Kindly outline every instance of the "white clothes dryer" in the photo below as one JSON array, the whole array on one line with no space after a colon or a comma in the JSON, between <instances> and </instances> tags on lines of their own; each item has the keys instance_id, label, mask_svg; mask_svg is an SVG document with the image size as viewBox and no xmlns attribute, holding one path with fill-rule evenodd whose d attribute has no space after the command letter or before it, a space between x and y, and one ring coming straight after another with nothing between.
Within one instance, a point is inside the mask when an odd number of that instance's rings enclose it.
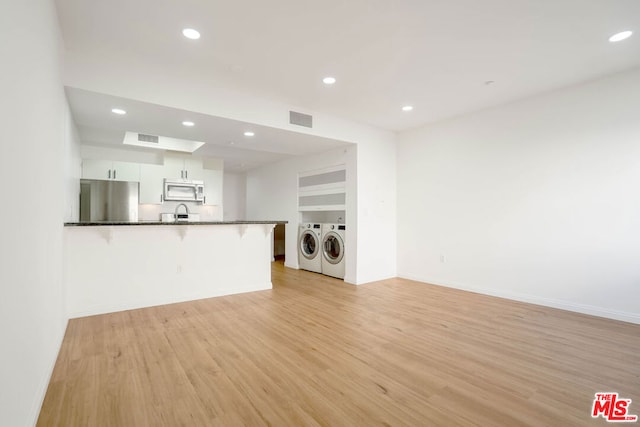
<instances>
[{"instance_id":1,"label":"white clothes dryer","mask_svg":"<svg viewBox=\"0 0 640 427\"><path fill-rule=\"evenodd\" d=\"M346 228L344 224L322 224L322 273L337 278L344 279L345 273L345 240L346 236L345 232Z\"/></svg>"},{"instance_id":2,"label":"white clothes dryer","mask_svg":"<svg viewBox=\"0 0 640 427\"><path fill-rule=\"evenodd\" d=\"M298 258L299 268L310 271L320 273L322 272L321 238L322 229L321 228L321 224L315 223L301 223L299 227L298 246Z\"/></svg>"}]
</instances>

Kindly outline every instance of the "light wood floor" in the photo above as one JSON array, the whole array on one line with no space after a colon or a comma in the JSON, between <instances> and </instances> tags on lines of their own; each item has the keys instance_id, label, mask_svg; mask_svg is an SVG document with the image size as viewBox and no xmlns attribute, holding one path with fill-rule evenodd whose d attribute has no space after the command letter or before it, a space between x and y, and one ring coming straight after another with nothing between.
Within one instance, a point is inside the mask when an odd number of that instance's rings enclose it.
<instances>
[{"instance_id":1,"label":"light wood floor","mask_svg":"<svg viewBox=\"0 0 640 427\"><path fill-rule=\"evenodd\" d=\"M524 425L557 426L607 425L603 419L590 418L594 392L613 391L633 400L630 413L640 415L640 325L618 322L398 279L364 285L357 287L317 274L287 269L280 263L273 264L273 290L82 318L70 322L37 425L42 426L396 426L517 426Z\"/></svg>"}]
</instances>

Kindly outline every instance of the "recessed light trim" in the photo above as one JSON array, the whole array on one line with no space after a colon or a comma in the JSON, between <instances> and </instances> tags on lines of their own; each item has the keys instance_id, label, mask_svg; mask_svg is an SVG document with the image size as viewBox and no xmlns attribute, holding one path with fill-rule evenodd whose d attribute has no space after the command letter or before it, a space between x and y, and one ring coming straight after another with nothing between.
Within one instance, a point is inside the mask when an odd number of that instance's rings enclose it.
<instances>
[{"instance_id":1,"label":"recessed light trim","mask_svg":"<svg viewBox=\"0 0 640 427\"><path fill-rule=\"evenodd\" d=\"M323 83L327 85L332 85L336 83L336 78L329 76L326 77L322 79Z\"/></svg>"},{"instance_id":2,"label":"recessed light trim","mask_svg":"<svg viewBox=\"0 0 640 427\"><path fill-rule=\"evenodd\" d=\"M252 137L256 134L254 132L250 131L245 131L243 136Z\"/></svg>"},{"instance_id":3,"label":"recessed light trim","mask_svg":"<svg viewBox=\"0 0 640 427\"><path fill-rule=\"evenodd\" d=\"M182 30L182 34L187 38L194 40L196 40L200 38L201 37L200 33L196 30L191 28L186 28Z\"/></svg>"},{"instance_id":4,"label":"recessed light trim","mask_svg":"<svg viewBox=\"0 0 640 427\"><path fill-rule=\"evenodd\" d=\"M192 127L196 124L194 122L190 121L183 121L182 124L183 126L188 127Z\"/></svg>"},{"instance_id":5,"label":"recessed light trim","mask_svg":"<svg viewBox=\"0 0 640 427\"><path fill-rule=\"evenodd\" d=\"M623 31L615 34L610 37L609 40L611 42L618 42L626 39L630 37L633 33L632 31L626 30L628 31Z\"/></svg>"},{"instance_id":6,"label":"recessed light trim","mask_svg":"<svg viewBox=\"0 0 640 427\"><path fill-rule=\"evenodd\" d=\"M127 113L126 110L118 108L114 108L110 111L113 113L119 115L125 115Z\"/></svg>"},{"instance_id":7,"label":"recessed light trim","mask_svg":"<svg viewBox=\"0 0 640 427\"><path fill-rule=\"evenodd\" d=\"M402 107L402 111L407 112L412 111L414 107L411 105L406 105Z\"/></svg>"}]
</instances>

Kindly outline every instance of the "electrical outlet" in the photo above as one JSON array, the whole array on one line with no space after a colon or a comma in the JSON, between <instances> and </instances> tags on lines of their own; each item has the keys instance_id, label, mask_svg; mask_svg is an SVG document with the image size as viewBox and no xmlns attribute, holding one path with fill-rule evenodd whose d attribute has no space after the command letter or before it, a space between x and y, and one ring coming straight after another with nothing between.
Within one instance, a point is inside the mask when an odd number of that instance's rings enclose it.
<instances>
[{"instance_id":1,"label":"electrical outlet","mask_svg":"<svg viewBox=\"0 0 640 427\"><path fill-rule=\"evenodd\" d=\"M441 254L440 257L440 262L442 263L446 263L446 256L443 254Z\"/></svg>"},{"instance_id":2,"label":"electrical outlet","mask_svg":"<svg viewBox=\"0 0 640 427\"><path fill-rule=\"evenodd\" d=\"M182 267L181 265L177 265L177 273L181 273L182 271Z\"/></svg>"}]
</instances>

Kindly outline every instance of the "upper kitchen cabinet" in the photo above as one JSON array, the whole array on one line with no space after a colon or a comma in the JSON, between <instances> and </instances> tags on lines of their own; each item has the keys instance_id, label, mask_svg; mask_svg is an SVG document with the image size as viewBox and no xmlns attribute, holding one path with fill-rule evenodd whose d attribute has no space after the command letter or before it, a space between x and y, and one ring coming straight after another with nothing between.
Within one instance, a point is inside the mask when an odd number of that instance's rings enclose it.
<instances>
[{"instance_id":1,"label":"upper kitchen cabinet","mask_svg":"<svg viewBox=\"0 0 640 427\"><path fill-rule=\"evenodd\" d=\"M82 162L82 178L85 179L110 180L121 181L132 181L136 182L140 180L140 168L139 164L135 163L101 160L85 159Z\"/></svg>"},{"instance_id":2,"label":"upper kitchen cabinet","mask_svg":"<svg viewBox=\"0 0 640 427\"><path fill-rule=\"evenodd\" d=\"M164 163L165 178L174 179L197 180L203 180L203 167L202 160L200 159L182 156L175 156L165 156Z\"/></svg>"},{"instance_id":3,"label":"upper kitchen cabinet","mask_svg":"<svg viewBox=\"0 0 640 427\"><path fill-rule=\"evenodd\" d=\"M165 176L165 169L163 165L145 164L140 164L139 204L159 204L163 203L163 183Z\"/></svg>"},{"instance_id":4,"label":"upper kitchen cabinet","mask_svg":"<svg viewBox=\"0 0 640 427\"><path fill-rule=\"evenodd\" d=\"M163 165L145 164L140 164L140 176L139 199L141 204L163 204L163 197L164 179L170 179L199 180L204 181L204 198L203 205L222 206L223 178L223 161L219 159L205 159L187 158L176 156L166 156Z\"/></svg>"}]
</instances>

